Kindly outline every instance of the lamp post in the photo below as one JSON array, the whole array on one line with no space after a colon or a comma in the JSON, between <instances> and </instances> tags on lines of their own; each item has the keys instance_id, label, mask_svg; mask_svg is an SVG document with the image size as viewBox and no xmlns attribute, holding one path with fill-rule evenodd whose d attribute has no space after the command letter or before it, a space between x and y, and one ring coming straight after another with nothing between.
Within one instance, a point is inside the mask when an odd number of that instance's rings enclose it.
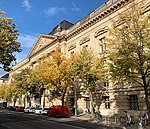
<instances>
[{"instance_id":1,"label":"lamp post","mask_svg":"<svg viewBox=\"0 0 150 129\"><path fill-rule=\"evenodd\" d=\"M74 100L75 112L75 116L77 116L77 90L78 82L76 78L75 83L74 96Z\"/></svg>"}]
</instances>

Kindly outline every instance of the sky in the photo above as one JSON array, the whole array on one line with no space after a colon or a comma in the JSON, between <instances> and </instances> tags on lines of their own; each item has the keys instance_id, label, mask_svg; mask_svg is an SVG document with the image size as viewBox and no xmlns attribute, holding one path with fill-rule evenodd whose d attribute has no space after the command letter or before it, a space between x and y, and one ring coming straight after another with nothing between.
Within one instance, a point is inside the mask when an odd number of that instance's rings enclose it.
<instances>
[{"instance_id":1,"label":"sky","mask_svg":"<svg viewBox=\"0 0 150 129\"><path fill-rule=\"evenodd\" d=\"M52 31L54 27L58 25L61 21L66 20L74 24L79 21L97 8L101 5L105 3L107 0L0 0L0 10L4 11L7 14L6 17L13 18L13 23L16 24L16 29L19 30L19 35L17 40L21 43L21 47L22 51L21 53L15 53L17 59L17 63L18 63L22 60L27 57L28 54L31 49L33 44L36 40L39 34L47 34ZM0 71L0 77L5 74L5 73L1 68Z\"/></svg>"}]
</instances>

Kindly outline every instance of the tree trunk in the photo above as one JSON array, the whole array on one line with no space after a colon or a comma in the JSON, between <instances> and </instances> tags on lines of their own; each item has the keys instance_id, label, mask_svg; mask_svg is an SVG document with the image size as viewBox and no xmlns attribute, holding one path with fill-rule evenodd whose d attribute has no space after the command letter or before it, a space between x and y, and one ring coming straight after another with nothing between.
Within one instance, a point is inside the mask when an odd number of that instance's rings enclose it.
<instances>
[{"instance_id":1,"label":"tree trunk","mask_svg":"<svg viewBox=\"0 0 150 129\"><path fill-rule=\"evenodd\" d=\"M41 88L39 91L39 104L41 107Z\"/></svg>"},{"instance_id":2,"label":"tree trunk","mask_svg":"<svg viewBox=\"0 0 150 129\"><path fill-rule=\"evenodd\" d=\"M62 106L64 106L64 102L65 94L63 92L61 100L62 102Z\"/></svg>"},{"instance_id":3,"label":"tree trunk","mask_svg":"<svg viewBox=\"0 0 150 129\"><path fill-rule=\"evenodd\" d=\"M45 91L44 89L43 96L43 107L45 107Z\"/></svg>"},{"instance_id":4,"label":"tree trunk","mask_svg":"<svg viewBox=\"0 0 150 129\"><path fill-rule=\"evenodd\" d=\"M18 98L14 97L13 102L13 106L15 106L17 99Z\"/></svg>"},{"instance_id":5,"label":"tree trunk","mask_svg":"<svg viewBox=\"0 0 150 129\"><path fill-rule=\"evenodd\" d=\"M93 108L93 96L91 91L90 94L90 110L92 115L94 115Z\"/></svg>"},{"instance_id":6,"label":"tree trunk","mask_svg":"<svg viewBox=\"0 0 150 129\"><path fill-rule=\"evenodd\" d=\"M65 103L64 99L65 99L66 90L68 89L65 88L62 93L62 99L61 97L62 105L63 107Z\"/></svg>"}]
</instances>

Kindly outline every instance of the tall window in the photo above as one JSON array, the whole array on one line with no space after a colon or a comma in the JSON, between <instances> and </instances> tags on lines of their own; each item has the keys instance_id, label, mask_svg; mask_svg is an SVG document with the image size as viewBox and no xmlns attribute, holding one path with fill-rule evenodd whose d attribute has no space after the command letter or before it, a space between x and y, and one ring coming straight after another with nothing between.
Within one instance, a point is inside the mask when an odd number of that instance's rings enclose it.
<instances>
[{"instance_id":1,"label":"tall window","mask_svg":"<svg viewBox=\"0 0 150 129\"><path fill-rule=\"evenodd\" d=\"M105 88L107 86L109 86L109 82L107 81L105 82L104 83Z\"/></svg>"},{"instance_id":2,"label":"tall window","mask_svg":"<svg viewBox=\"0 0 150 129\"><path fill-rule=\"evenodd\" d=\"M100 53L104 52L106 50L105 39L106 38L101 38L100 40L99 38L100 51Z\"/></svg>"},{"instance_id":3,"label":"tall window","mask_svg":"<svg viewBox=\"0 0 150 129\"><path fill-rule=\"evenodd\" d=\"M88 45L84 45L83 48L83 50L87 50L88 49Z\"/></svg>"},{"instance_id":4,"label":"tall window","mask_svg":"<svg viewBox=\"0 0 150 129\"><path fill-rule=\"evenodd\" d=\"M129 95L129 99L130 107L131 110L138 110L139 108L138 104L138 100L137 95Z\"/></svg>"},{"instance_id":5,"label":"tall window","mask_svg":"<svg viewBox=\"0 0 150 129\"><path fill-rule=\"evenodd\" d=\"M90 101L89 97L87 97L85 98L86 104L86 108L89 109L90 109Z\"/></svg>"},{"instance_id":6,"label":"tall window","mask_svg":"<svg viewBox=\"0 0 150 129\"><path fill-rule=\"evenodd\" d=\"M70 55L74 53L74 51L72 51L71 50Z\"/></svg>"},{"instance_id":7,"label":"tall window","mask_svg":"<svg viewBox=\"0 0 150 129\"><path fill-rule=\"evenodd\" d=\"M110 103L109 96L104 96L105 106L106 109L110 109Z\"/></svg>"}]
</instances>

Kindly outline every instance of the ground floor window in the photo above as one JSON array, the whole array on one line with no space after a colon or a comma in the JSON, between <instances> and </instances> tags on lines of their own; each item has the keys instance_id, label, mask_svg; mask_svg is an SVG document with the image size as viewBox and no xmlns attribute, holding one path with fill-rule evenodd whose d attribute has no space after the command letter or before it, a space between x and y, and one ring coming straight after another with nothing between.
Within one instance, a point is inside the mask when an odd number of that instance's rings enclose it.
<instances>
[{"instance_id":1,"label":"ground floor window","mask_svg":"<svg viewBox=\"0 0 150 129\"><path fill-rule=\"evenodd\" d=\"M129 99L130 109L133 110L139 110L138 102L138 98L137 95L129 95Z\"/></svg>"},{"instance_id":2,"label":"ground floor window","mask_svg":"<svg viewBox=\"0 0 150 129\"><path fill-rule=\"evenodd\" d=\"M89 97L86 97L85 100L86 104L86 108L88 111L89 113L90 111L90 101Z\"/></svg>"},{"instance_id":3,"label":"ground floor window","mask_svg":"<svg viewBox=\"0 0 150 129\"><path fill-rule=\"evenodd\" d=\"M110 103L109 96L104 96L105 106L106 109L110 109Z\"/></svg>"}]
</instances>

